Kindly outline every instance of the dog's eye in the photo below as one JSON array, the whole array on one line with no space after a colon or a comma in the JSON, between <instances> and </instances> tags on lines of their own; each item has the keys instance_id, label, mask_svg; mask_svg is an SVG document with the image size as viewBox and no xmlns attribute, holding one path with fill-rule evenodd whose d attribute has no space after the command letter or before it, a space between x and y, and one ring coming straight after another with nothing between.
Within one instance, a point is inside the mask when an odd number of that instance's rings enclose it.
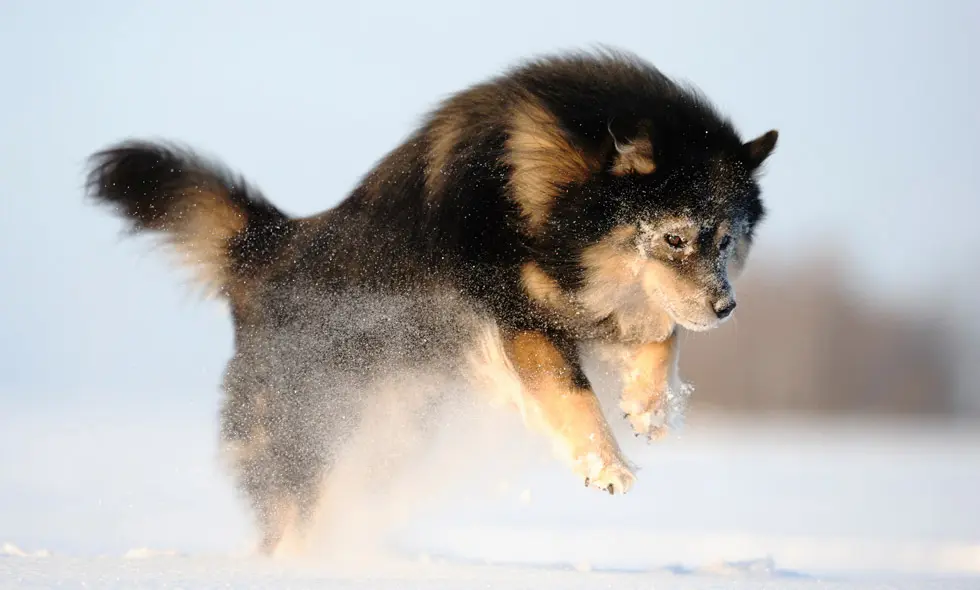
<instances>
[{"instance_id":1,"label":"dog's eye","mask_svg":"<svg viewBox=\"0 0 980 590\"><path fill-rule=\"evenodd\" d=\"M683 247L685 243L684 239L678 235L672 234L665 234L664 238L667 244L673 248L678 249Z\"/></svg>"},{"instance_id":2,"label":"dog's eye","mask_svg":"<svg viewBox=\"0 0 980 590\"><path fill-rule=\"evenodd\" d=\"M726 251L731 244L731 238L729 235L725 235L719 242L719 249L722 251Z\"/></svg>"}]
</instances>

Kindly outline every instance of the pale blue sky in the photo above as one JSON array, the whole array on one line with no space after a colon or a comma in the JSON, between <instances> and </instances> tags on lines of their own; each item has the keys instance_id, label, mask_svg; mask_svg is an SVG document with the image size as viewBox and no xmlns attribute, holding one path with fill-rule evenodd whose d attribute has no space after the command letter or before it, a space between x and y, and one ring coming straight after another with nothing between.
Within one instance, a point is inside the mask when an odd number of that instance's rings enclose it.
<instances>
[{"instance_id":1,"label":"pale blue sky","mask_svg":"<svg viewBox=\"0 0 980 590\"><path fill-rule=\"evenodd\" d=\"M119 240L119 223L82 204L82 168L86 154L126 136L161 136L190 142L241 170L287 211L304 215L331 206L442 96L486 77L528 55L602 43L638 52L669 73L698 84L749 135L780 128L780 145L763 183L771 213L756 250L760 257L789 258L818 241L833 240L853 261L852 272L883 292L915 295L924 292L952 293L968 304L976 281L977 216L980 211L980 3L859 1L847 2L465 2L341 3L170 0L166 2L3 0L0 9L0 396L30 393L34 401L97 391L119 391L131 395L214 388L231 349L230 321L220 305L198 302L164 260L141 243Z\"/></svg>"}]
</instances>

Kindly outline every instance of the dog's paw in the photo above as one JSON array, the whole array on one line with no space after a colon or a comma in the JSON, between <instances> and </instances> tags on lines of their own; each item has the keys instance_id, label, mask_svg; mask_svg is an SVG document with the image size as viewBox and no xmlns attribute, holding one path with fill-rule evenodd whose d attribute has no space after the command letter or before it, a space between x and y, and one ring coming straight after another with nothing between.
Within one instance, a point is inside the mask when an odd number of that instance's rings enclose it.
<instances>
[{"instance_id":1,"label":"dog's paw","mask_svg":"<svg viewBox=\"0 0 980 590\"><path fill-rule=\"evenodd\" d=\"M580 459L576 470L585 480L585 487L595 488L611 494L625 494L631 488L636 477L617 452L615 455L600 458L597 454L591 453Z\"/></svg>"},{"instance_id":2,"label":"dog's paw","mask_svg":"<svg viewBox=\"0 0 980 590\"><path fill-rule=\"evenodd\" d=\"M667 436L671 432L678 432L683 426L688 400L694 388L689 384L680 382L676 387L672 386L660 395L653 396L646 400L624 399L619 403L625 417L630 423L636 436L645 438L651 442L659 440Z\"/></svg>"},{"instance_id":3,"label":"dog's paw","mask_svg":"<svg viewBox=\"0 0 980 590\"><path fill-rule=\"evenodd\" d=\"M666 437L667 433L666 413L660 408L653 410L649 410L636 413L625 413L624 416L629 422L634 432L637 437L645 437L648 441L653 442Z\"/></svg>"},{"instance_id":4,"label":"dog's paw","mask_svg":"<svg viewBox=\"0 0 980 590\"><path fill-rule=\"evenodd\" d=\"M641 401L636 399L624 400L620 403L620 408L624 412L624 416L629 422L636 436L646 438L651 442L664 438L667 433L667 416L661 396L654 396L649 399Z\"/></svg>"},{"instance_id":5,"label":"dog's paw","mask_svg":"<svg viewBox=\"0 0 980 590\"><path fill-rule=\"evenodd\" d=\"M635 480L635 476L628 468L621 464L610 464L602 469L594 479L586 476L585 481L586 487L592 487L607 492L611 495L624 494L629 491Z\"/></svg>"}]
</instances>

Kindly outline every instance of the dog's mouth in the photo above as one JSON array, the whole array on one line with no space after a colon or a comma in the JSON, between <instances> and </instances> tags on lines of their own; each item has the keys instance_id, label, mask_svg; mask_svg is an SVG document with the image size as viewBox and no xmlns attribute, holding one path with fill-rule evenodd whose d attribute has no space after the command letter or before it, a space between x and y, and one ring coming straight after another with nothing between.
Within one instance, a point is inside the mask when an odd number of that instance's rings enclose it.
<instances>
[{"instance_id":1,"label":"dog's mouth","mask_svg":"<svg viewBox=\"0 0 980 590\"><path fill-rule=\"evenodd\" d=\"M696 332L704 332L712 330L718 327L732 317L719 318L709 309L700 310L696 313L690 314L682 313L676 309L677 308L664 298L661 298L661 306L671 319L678 325L688 330ZM693 304L690 306L696 308L701 306Z\"/></svg>"},{"instance_id":2,"label":"dog's mouth","mask_svg":"<svg viewBox=\"0 0 980 590\"><path fill-rule=\"evenodd\" d=\"M672 314L671 315L674 321L679 325L688 330L696 332L704 332L709 331L719 326L721 322L717 319L707 320L694 320Z\"/></svg>"}]
</instances>

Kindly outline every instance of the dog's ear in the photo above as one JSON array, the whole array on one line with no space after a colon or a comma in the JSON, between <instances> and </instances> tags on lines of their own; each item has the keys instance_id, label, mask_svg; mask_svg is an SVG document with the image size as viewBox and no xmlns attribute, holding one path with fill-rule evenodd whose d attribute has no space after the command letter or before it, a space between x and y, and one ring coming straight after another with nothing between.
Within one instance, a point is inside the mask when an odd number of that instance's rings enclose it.
<instances>
[{"instance_id":1,"label":"dog's ear","mask_svg":"<svg viewBox=\"0 0 980 590\"><path fill-rule=\"evenodd\" d=\"M613 175L622 176L629 174L651 174L657 169L653 157L653 147L649 132L649 122L642 121L635 125L630 125L611 120L607 126L608 131L612 141L613 150L610 171Z\"/></svg>"},{"instance_id":2,"label":"dog's ear","mask_svg":"<svg viewBox=\"0 0 980 590\"><path fill-rule=\"evenodd\" d=\"M744 144L745 156L746 163L752 171L756 169L772 154L778 139L778 131L774 129Z\"/></svg>"}]
</instances>

